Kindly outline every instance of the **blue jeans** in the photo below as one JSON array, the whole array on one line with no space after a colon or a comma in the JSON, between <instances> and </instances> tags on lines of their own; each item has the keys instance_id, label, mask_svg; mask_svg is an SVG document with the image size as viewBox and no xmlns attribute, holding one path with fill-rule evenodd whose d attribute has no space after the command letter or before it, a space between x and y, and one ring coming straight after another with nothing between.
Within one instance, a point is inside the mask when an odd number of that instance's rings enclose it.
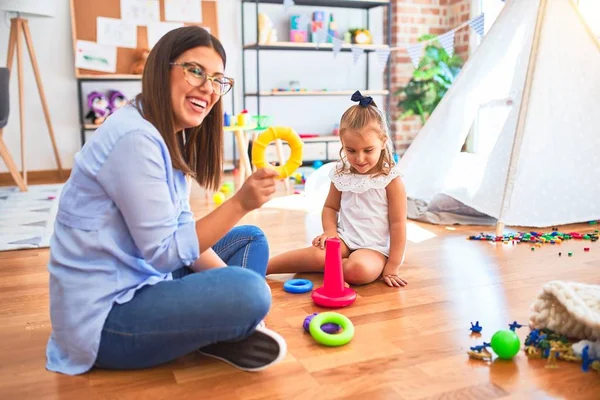
<instances>
[{"instance_id":1,"label":"blue jeans","mask_svg":"<svg viewBox=\"0 0 600 400\"><path fill-rule=\"evenodd\" d=\"M131 301L124 304L114 304L104 325L95 367L110 369L134 369L152 367L172 360L215 342L240 340L252 334L258 323L264 319L271 306L271 292L264 279L269 255L268 243L261 229L253 226L241 226L233 229L212 247L228 266L197 273L186 267L173 272L173 279L139 289Z\"/></svg>"}]
</instances>

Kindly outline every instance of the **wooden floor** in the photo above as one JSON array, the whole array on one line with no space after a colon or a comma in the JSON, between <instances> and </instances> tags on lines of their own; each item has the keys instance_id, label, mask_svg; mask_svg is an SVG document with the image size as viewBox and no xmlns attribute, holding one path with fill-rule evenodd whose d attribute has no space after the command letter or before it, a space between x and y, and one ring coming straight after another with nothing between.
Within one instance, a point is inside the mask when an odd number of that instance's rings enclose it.
<instances>
[{"instance_id":1,"label":"wooden floor","mask_svg":"<svg viewBox=\"0 0 600 400\"><path fill-rule=\"evenodd\" d=\"M528 360L522 351L513 361L488 363L468 359L466 352L469 347L488 341L496 330L508 328L510 322L527 323L530 305L543 284L551 280L572 280L600 285L600 244L587 242L591 252L583 252L584 243L574 240L558 245L546 245L533 251L527 244L516 245L492 244L465 240L466 235L492 231L488 228L452 228L410 223L407 261L403 276L410 284L404 289L392 289L380 282L357 288L358 298L354 304L339 311L350 318L357 329L353 342L339 348L321 348L301 328L307 314L321 310L312 303L309 294L292 295L282 291L282 283L291 276L269 276L268 280L273 290L273 307L267 319L268 326L280 332L288 340L289 352L282 363L261 373L243 373L223 363L194 354L159 368L129 372L94 371L75 378L45 371L45 347L51 328L48 315L48 250L0 252L0 399L342 399L366 398L371 399L540 399L545 398L600 399L600 374L593 372L584 373L577 364L560 363L558 369L545 369L545 360ZM272 254L305 245L305 213L296 210L262 209L247 216L241 223L256 224L264 229L270 241ZM192 203L194 211L201 215L209 209L203 194L194 190ZM470 337L469 324L477 319L483 327L482 337ZM581 232L594 230L595 226L582 225L564 228ZM307 275L320 287L322 275ZM517 331L523 340L528 331L526 327Z\"/></svg>"}]
</instances>

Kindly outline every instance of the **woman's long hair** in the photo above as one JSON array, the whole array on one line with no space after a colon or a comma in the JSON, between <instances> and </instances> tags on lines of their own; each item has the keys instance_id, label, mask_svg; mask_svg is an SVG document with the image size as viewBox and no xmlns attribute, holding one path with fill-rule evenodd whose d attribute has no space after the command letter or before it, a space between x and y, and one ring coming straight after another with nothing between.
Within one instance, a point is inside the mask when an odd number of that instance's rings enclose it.
<instances>
[{"instance_id":1,"label":"woman's long hair","mask_svg":"<svg viewBox=\"0 0 600 400\"><path fill-rule=\"evenodd\" d=\"M221 42L200 26L187 26L170 31L161 38L152 49L145 64L142 80L142 91L135 99L143 116L157 128L167 145L172 161L173 168L178 169L194 178L203 187L215 190L219 188L223 164L223 111L221 99L216 102L200 126L184 130L185 135L175 135L173 107L171 99L170 63L187 50L198 47L208 47L214 49L220 56L225 67L226 55Z\"/></svg>"}]
</instances>

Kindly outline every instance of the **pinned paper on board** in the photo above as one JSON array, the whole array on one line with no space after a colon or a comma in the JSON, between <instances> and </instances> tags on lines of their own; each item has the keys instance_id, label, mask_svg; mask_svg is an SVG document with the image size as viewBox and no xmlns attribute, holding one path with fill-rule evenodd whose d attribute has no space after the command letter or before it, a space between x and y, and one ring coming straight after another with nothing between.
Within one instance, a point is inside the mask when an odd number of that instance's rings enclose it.
<instances>
[{"instance_id":1,"label":"pinned paper on board","mask_svg":"<svg viewBox=\"0 0 600 400\"><path fill-rule=\"evenodd\" d=\"M123 21L139 25L148 25L148 24L160 21L160 0L120 0L120 6L121 18Z\"/></svg>"},{"instance_id":2,"label":"pinned paper on board","mask_svg":"<svg viewBox=\"0 0 600 400\"><path fill-rule=\"evenodd\" d=\"M191 22L202 23L202 0L164 0L165 14L165 20L170 21Z\"/></svg>"},{"instance_id":3,"label":"pinned paper on board","mask_svg":"<svg viewBox=\"0 0 600 400\"><path fill-rule=\"evenodd\" d=\"M116 71L117 50L115 46L103 45L89 41L77 40L75 54L75 63L77 68L106 72L115 73Z\"/></svg>"},{"instance_id":4,"label":"pinned paper on board","mask_svg":"<svg viewBox=\"0 0 600 400\"><path fill-rule=\"evenodd\" d=\"M97 17L97 43L99 44L117 46L115 47L133 48L137 48L137 26L136 24L119 19L103 17Z\"/></svg>"},{"instance_id":5,"label":"pinned paper on board","mask_svg":"<svg viewBox=\"0 0 600 400\"><path fill-rule=\"evenodd\" d=\"M147 24L147 31L148 47L151 49L158 41L163 36L170 31L184 26L184 24L180 22L161 22L157 23Z\"/></svg>"}]
</instances>

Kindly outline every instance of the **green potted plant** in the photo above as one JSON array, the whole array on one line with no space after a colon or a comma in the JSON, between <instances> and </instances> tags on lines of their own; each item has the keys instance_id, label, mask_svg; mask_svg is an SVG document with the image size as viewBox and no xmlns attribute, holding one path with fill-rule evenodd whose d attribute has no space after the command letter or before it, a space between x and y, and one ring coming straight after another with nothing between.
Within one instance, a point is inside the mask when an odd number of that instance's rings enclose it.
<instances>
[{"instance_id":1,"label":"green potted plant","mask_svg":"<svg viewBox=\"0 0 600 400\"><path fill-rule=\"evenodd\" d=\"M418 67L414 70L412 78L405 87L399 88L396 93L399 98L398 106L402 113L398 118L401 120L418 114L423 125L452 84L459 73L463 63L462 59L455 54L451 57L437 41L431 41L426 45L424 54L420 60ZM426 41L436 37L432 35L424 35L419 38L419 42Z\"/></svg>"}]
</instances>

